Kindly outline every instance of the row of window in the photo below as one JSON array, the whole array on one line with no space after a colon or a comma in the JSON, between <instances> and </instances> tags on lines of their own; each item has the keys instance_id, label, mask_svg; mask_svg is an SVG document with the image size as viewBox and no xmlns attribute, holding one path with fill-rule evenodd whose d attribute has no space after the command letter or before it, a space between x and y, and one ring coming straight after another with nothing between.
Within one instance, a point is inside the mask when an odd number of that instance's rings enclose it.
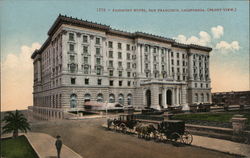
<instances>
[{"instance_id":1,"label":"row of window","mask_svg":"<svg viewBox=\"0 0 250 158\"><path fill-rule=\"evenodd\" d=\"M70 97L70 107L73 108L77 107L77 95L75 94L71 94ZM125 99L123 94L121 92L118 96L118 100L117 100L120 104L124 105L124 101ZM104 102L104 98L102 93L98 93L100 94L97 94L96 99L97 102ZM115 96L112 92L110 95L109 93L109 103L115 103L116 101ZM91 94L88 93L84 95L84 102L87 102L92 100L91 98ZM127 101L128 105L132 105L132 94L128 94L127 97Z\"/></svg>"},{"instance_id":2,"label":"row of window","mask_svg":"<svg viewBox=\"0 0 250 158\"><path fill-rule=\"evenodd\" d=\"M194 101L198 103L199 102L203 102L201 103L208 102L210 101L210 97L209 93L205 94L206 93L201 93L200 95L197 93L195 93L195 97Z\"/></svg>"},{"instance_id":3,"label":"row of window","mask_svg":"<svg viewBox=\"0 0 250 158\"><path fill-rule=\"evenodd\" d=\"M90 83L90 82L89 78L85 78L84 80L84 84L87 85L91 84ZM71 78L71 84L74 85L76 84L76 78ZM97 79L97 85L102 85L102 79ZM109 80L109 86L114 86L114 80ZM121 80L119 80L118 83L119 86L123 86L123 81ZM127 86L130 86L128 87L132 86L131 81L127 81ZM133 82L134 86L136 83L137 82Z\"/></svg>"}]
</instances>

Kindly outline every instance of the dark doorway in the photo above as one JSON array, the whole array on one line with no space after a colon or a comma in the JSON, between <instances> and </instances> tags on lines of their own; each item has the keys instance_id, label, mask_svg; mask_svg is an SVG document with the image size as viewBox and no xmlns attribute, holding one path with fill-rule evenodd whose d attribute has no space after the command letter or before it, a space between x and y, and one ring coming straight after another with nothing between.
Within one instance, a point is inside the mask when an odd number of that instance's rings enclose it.
<instances>
[{"instance_id":1,"label":"dark doorway","mask_svg":"<svg viewBox=\"0 0 250 158\"><path fill-rule=\"evenodd\" d=\"M162 101L162 94L159 94L159 104L161 108L163 108Z\"/></svg>"},{"instance_id":2,"label":"dark doorway","mask_svg":"<svg viewBox=\"0 0 250 158\"><path fill-rule=\"evenodd\" d=\"M152 91L148 90L146 92L146 106L149 107L151 106L151 92Z\"/></svg>"},{"instance_id":3,"label":"dark doorway","mask_svg":"<svg viewBox=\"0 0 250 158\"><path fill-rule=\"evenodd\" d=\"M172 105L172 94L171 90L167 90L167 105Z\"/></svg>"}]
</instances>

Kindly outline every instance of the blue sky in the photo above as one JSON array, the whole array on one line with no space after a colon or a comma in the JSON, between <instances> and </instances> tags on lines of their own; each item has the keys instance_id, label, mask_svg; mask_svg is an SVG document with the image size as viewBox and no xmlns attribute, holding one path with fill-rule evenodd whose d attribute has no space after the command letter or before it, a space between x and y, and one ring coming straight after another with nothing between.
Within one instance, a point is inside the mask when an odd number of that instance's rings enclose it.
<instances>
[{"instance_id":1,"label":"blue sky","mask_svg":"<svg viewBox=\"0 0 250 158\"><path fill-rule=\"evenodd\" d=\"M7 81L1 81L8 89L8 86L17 86L14 84L7 85L9 76L4 74L4 71L13 71L4 67L5 63L17 62L18 66L21 62L22 58L28 58L36 46L40 45L46 40L48 31L59 14L75 17L109 25L113 28L131 32L138 31L146 32L171 38L176 38L177 41L184 41L179 37L185 37L186 42L205 42L205 46L213 47L210 60L210 63L213 91L249 90L249 1L149 1L125 1L121 0L117 1L80 1L76 0L68 1L33 1L14 0L8 1L0 1L1 51L1 64L3 68L2 76L6 75ZM97 12L97 8L114 9L204 9L211 8L215 9L222 8L233 8L237 11L226 12L224 11L218 12L147 12ZM216 28L219 38L214 37L211 28ZM27 93L32 93L32 83L27 83L31 90ZM32 76L32 71L25 76ZM32 62L28 63L32 70ZM20 80L17 76L15 82ZM223 32L218 32L220 27Z\"/></svg>"}]
</instances>

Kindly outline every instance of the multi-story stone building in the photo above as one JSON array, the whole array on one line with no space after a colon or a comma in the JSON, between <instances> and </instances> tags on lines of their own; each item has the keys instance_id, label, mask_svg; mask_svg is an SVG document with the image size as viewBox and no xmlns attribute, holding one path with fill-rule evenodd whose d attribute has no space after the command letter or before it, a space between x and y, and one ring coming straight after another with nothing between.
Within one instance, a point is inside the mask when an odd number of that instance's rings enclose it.
<instances>
[{"instance_id":1,"label":"multi-story stone building","mask_svg":"<svg viewBox=\"0 0 250 158\"><path fill-rule=\"evenodd\" d=\"M48 32L48 38L39 50L36 50L31 57L34 61L34 89L33 98L34 102L33 109L34 112L49 117L63 117L63 112L73 109L77 107L82 107L85 101L112 102L118 102L124 105L132 105L137 108L150 107L158 109L166 108L169 106L183 106L183 109L188 109L188 105L195 103L207 102L211 102L211 92L209 70L209 53L212 49L211 48L190 44L181 44L172 39L140 32L131 33L113 29L109 26L95 23L70 17L59 15L58 17Z\"/></svg>"}]
</instances>

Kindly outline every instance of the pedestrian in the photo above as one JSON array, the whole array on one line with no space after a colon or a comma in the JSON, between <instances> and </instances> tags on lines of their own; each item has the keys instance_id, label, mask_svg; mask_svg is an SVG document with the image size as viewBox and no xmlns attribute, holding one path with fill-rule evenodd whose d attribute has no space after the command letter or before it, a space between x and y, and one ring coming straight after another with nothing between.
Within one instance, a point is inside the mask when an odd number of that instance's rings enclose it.
<instances>
[{"instance_id":1,"label":"pedestrian","mask_svg":"<svg viewBox=\"0 0 250 158\"><path fill-rule=\"evenodd\" d=\"M60 158L60 154L62 145L62 140L61 140L59 135L55 137L58 139L56 140L55 144L57 151L57 158Z\"/></svg>"}]
</instances>

